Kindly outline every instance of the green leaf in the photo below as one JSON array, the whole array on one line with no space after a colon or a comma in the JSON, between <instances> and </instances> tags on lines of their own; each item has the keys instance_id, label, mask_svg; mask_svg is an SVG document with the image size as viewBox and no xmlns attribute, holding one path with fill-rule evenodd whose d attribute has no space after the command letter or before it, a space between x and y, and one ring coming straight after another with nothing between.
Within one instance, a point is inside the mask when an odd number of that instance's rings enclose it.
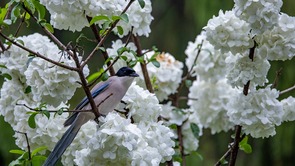
<instances>
[{"instance_id":1,"label":"green leaf","mask_svg":"<svg viewBox=\"0 0 295 166\"><path fill-rule=\"evenodd\" d=\"M129 21L128 15L126 13L122 13L124 14L120 15L120 19L125 22L128 23Z\"/></svg>"},{"instance_id":2,"label":"green leaf","mask_svg":"<svg viewBox=\"0 0 295 166\"><path fill-rule=\"evenodd\" d=\"M156 60L152 61L152 63L155 67L159 68L160 67L160 63Z\"/></svg>"},{"instance_id":3,"label":"green leaf","mask_svg":"<svg viewBox=\"0 0 295 166\"><path fill-rule=\"evenodd\" d=\"M117 30L119 34L119 35L123 35L124 31L122 27L121 26L117 26Z\"/></svg>"},{"instance_id":4,"label":"green leaf","mask_svg":"<svg viewBox=\"0 0 295 166\"><path fill-rule=\"evenodd\" d=\"M125 47L122 47L117 50L118 55L121 55L125 52L129 51L129 49Z\"/></svg>"},{"instance_id":5,"label":"green leaf","mask_svg":"<svg viewBox=\"0 0 295 166\"><path fill-rule=\"evenodd\" d=\"M35 6L33 2L31 1L33 0L25 0L24 3L25 7L27 7L34 15L35 11Z\"/></svg>"},{"instance_id":6,"label":"green leaf","mask_svg":"<svg viewBox=\"0 0 295 166\"><path fill-rule=\"evenodd\" d=\"M243 151L248 154L251 153L252 153L252 148L250 144L248 144L248 136L245 136L241 142L239 144L239 148Z\"/></svg>"},{"instance_id":7,"label":"green leaf","mask_svg":"<svg viewBox=\"0 0 295 166\"><path fill-rule=\"evenodd\" d=\"M46 157L45 156L41 156L37 155L39 156L33 156L31 161L32 163L31 162L32 166L41 166L44 162L46 159Z\"/></svg>"},{"instance_id":8,"label":"green leaf","mask_svg":"<svg viewBox=\"0 0 295 166\"><path fill-rule=\"evenodd\" d=\"M33 2L38 13L38 19L40 20L44 19L45 15L45 7L42 5L41 5L39 1L34 0Z\"/></svg>"},{"instance_id":9,"label":"green leaf","mask_svg":"<svg viewBox=\"0 0 295 166\"><path fill-rule=\"evenodd\" d=\"M94 81L97 77L98 78L101 73L102 72L96 72L87 77L87 81L90 82Z\"/></svg>"},{"instance_id":10,"label":"green leaf","mask_svg":"<svg viewBox=\"0 0 295 166\"><path fill-rule=\"evenodd\" d=\"M39 113L34 113L32 114L31 114L28 120L28 125L32 128L34 128L32 129L36 128L35 116Z\"/></svg>"},{"instance_id":11,"label":"green leaf","mask_svg":"<svg viewBox=\"0 0 295 166\"><path fill-rule=\"evenodd\" d=\"M47 110L42 110L42 114L45 115L49 120L50 116L50 112Z\"/></svg>"},{"instance_id":12,"label":"green leaf","mask_svg":"<svg viewBox=\"0 0 295 166\"><path fill-rule=\"evenodd\" d=\"M143 8L145 7L145 1L143 0L138 0L140 7Z\"/></svg>"},{"instance_id":13,"label":"green leaf","mask_svg":"<svg viewBox=\"0 0 295 166\"><path fill-rule=\"evenodd\" d=\"M202 161L204 160L203 156L199 153L195 151L194 150L191 154L197 157Z\"/></svg>"},{"instance_id":14,"label":"green leaf","mask_svg":"<svg viewBox=\"0 0 295 166\"><path fill-rule=\"evenodd\" d=\"M112 16L112 20L114 21L119 20L122 18L119 16Z\"/></svg>"},{"instance_id":15,"label":"green leaf","mask_svg":"<svg viewBox=\"0 0 295 166\"><path fill-rule=\"evenodd\" d=\"M194 123L190 123L190 127L194 136L195 136L195 138L199 139L200 129L197 124Z\"/></svg>"},{"instance_id":16,"label":"green leaf","mask_svg":"<svg viewBox=\"0 0 295 166\"><path fill-rule=\"evenodd\" d=\"M17 154L21 155L26 152L22 150L10 150L9 153Z\"/></svg>"},{"instance_id":17,"label":"green leaf","mask_svg":"<svg viewBox=\"0 0 295 166\"><path fill-rule=\"evenodd\" d=\"M37 154L37 153L41 151L49 149L45 146L40 146L42 147L39 147L33 150L31 154L31 156L33 156Z\"/></svg>"},{"instance_id":18,"label":"green leaf","mask_svg":"<svg viewBox=\"0 0 295 166\"><path fill-rule=\"evenodd\" d=\"M109 77L110 76L106 73L103 73L102 77L101 78L102 81L106 81Z\"/></svg>"},{"instance_id":19,"label":"green leaf","mask_svg":"<svg viewBox=\"0 0 295 166\"><path fill-rule=\"evenodd\" d=\"M89 24L90 25L91 25L99 21L104 20L109 21L110 20L107 16L103 15L98 15L100 16L96 16L92 18Z\"/></svg>"},{"instance_id":20,"label":"green leaf","mask_svg":"<svg viewBox=\"0 0 295 166\"><path fill-rule=\"evenodd\" d=\"M192 80L185 80L185 84L187 88L191 87L192 85Z\"/></svg>"},{"instance_id":21,"label":"green leaf","mask_svg":"<svg viewBox=\"0 0 295 166\"><path fill-rule=\"evenodd\" d=\"M27 94L31 92L31 86L27 86L25 90L25 94Z\"/></svg>"},{"instance_id":22,"label":"green leaf","mask_svg":"<svg viewBox=\"0 0 295 166\"><path fill-rule=\"evenodd\" d=\"M6 73L3 73L2 76L7 79L10 80L12 80L12 76Z\"/></svg>"},{"instance_id":23,"label":"green leaf","mask_svg":"<svg viewBox=\"0 0 295 166\"><path fill-rule=\"evenodd\" d=\"M41 25L47 30L52 33L54 33L54 29L51 24L47 23L42 23Z\"/></svg>"},{"instance_id":24,"label":"green leaf","mask_svg":"<svg viewBox=\"0 0 295 166\"><path fill-rule=\"evenodd\" d=\"M12 10L11 15L11 19L13 23L15 23L17 19L21 14L20 13L20 5L19 4L15 6L14 7Z\"/></svg>"},{"instance_id":25,"label":"green leaf","mask_svg":"<svg viewBox=\"0 0 295 166\"><path fill-rule=\"evenodd\" d=\"M252 149L251 145L247 144L243 144L245 145L240 145L239 148L243 151L248 154L252 153Z\"/></svg>"}]
</instances>

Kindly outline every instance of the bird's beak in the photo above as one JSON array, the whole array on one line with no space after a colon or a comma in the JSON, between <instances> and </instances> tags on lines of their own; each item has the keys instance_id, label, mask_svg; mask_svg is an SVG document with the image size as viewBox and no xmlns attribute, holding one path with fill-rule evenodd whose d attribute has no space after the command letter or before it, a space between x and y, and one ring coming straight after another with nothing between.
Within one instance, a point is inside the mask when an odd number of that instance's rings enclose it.
<instances>
[{"instance_id":1,"label":"bird's beak","mask_svg":"<svg viewBox=\"0 0 295 166\"><path fill-rule=\"evenodd\" d=\"M134 72L135 73L133 73L129 76L134 77L139 77L139 75L138 74Z\"/></svg>"}]
</instances>

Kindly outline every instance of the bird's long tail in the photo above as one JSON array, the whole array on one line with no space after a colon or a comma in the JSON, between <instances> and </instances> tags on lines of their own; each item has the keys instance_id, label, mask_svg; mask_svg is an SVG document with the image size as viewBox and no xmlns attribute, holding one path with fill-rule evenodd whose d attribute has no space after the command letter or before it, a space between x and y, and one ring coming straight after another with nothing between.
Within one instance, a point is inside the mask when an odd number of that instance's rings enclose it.
<instances>
[{"instance_id":1,"label":"bird's long tail","mask_svg":"<svg viewBox=\"0 0 295 166\"><path fill-rule=\"evenodd\" d=\"M62 137L57 143L53 150L48 157L43 165L44 166L54 166L55 164L59 159L67 148L72 142L80 129L80 127L85 123L81 124L76 119L74 122L68 129Z\"/></svg>"}]
</instances>

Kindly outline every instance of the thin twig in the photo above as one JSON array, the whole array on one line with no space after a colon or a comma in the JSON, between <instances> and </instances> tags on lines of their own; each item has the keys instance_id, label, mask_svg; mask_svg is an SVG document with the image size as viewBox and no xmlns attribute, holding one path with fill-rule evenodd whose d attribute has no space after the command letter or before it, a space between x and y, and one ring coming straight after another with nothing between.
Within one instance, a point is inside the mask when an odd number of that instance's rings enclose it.
<instances>
[{"instance_id":1,"label":"thin twig","mask_svg":"<svg viewBox=\"0 0 295 166\"><path fill-rule=\"evenodd\" d=\"M15 131L15 132L25 135L26 143L27 141L28 155L29 160L30 162L32 158L31 157L31 153L30 146L28 138L27 133L18 131Z\"/></svg>"},{"instance_id":2,"label":"thin twig","mask_svg":"<svg viewBox=\"0 0 295 166\"><path fill-rule=\"evenodd\" d=\"M280 92L280 96L281 95L285 93L289 92L293 90L295 90L295 83L293 86L287 89Z\"/></svg>"},{"instance_id":3,"label":"thin twig","mask_svg":"<svg viewBox=\"0 0 295 166\"><path fill-rule=\"evenodd\" d=\"M231 151L229 166L233 166L235 165L238 152L239 148L239 143L241 140L241 134L242 126L238 125L236 125L235 128L235 135L233 147ZM254 61L255 49L258 43L254 42L254 46L249 50L249 58L253 61ZM244 86L243 90L243 94L246 96L248 95L249 91L250 83L250 79Z\"/></svg>"},{"instance_id":4,"label":"thin twig","mask_svg":"<svg viewBox=\"0 0 295 166\"><path fill-rule=\"evenodd\" d=\"M92 110L92 112L93 112L95 116L95 121L100 115L100 114L92 96L91 92L88 86L85 76L83 72L83 65L82 67L79 61L78 55L76 53L75 49L76 48L72 49L73 53L73 58L76 64L76 66L78 69L78 71L77 71L81 81L82 86L91 106Z\"/></svg>"},{"instance_id":5,"label":"thin twig","mask_svg":"<svg viewBox=\"0 0 295 166\"><path fill-rule=\"evenodd\" d=\"M61 110L63 111L57 110L51 110L43 109L46 110L46 111L51 113L66 112L92 112L92 110L67 110L69 109L65 110ZM22 106L32 111L39 112L43 111L43 110L38 108L34 108L30 107L25 104L18 104L17 102L16 106Z\"/></svg>"},{"instance_id":6,"label":"thin twig","mask_svg":"<svg viewBox=\"0 0 295 166\"><path fill-rule=\"evenodd\" d=\"M280 77L282 74L282 69L284 68L280 68L277 72L276 70L276 75L272 85L271 88L276 88Z\"/></svg>"},{"instance_id":7,"label":"thin twig","mask_svg":"<svg viewBox=\"0 0 295 166\"><path fill-rule=\"evenodd\" d=\"M89 27L91 28L96 39L98 43L101 41L101 35L100 37L99 32L96 25L97 24L93 24ZM107 63L108 68L109 66L109 71L111 76L115 75L115 72L113 67L109 65L111 65L111 63L109 60ZM107 52L100 49L100 51L102 52L105 62L109 57L109 56ZM86 16L89 23L90 23L90 22L92 18L88 16ZM101 46L105 48L104 44L101 44Z\"/></svg>"},{"instance_id":8,"label":"thin twig","mask_svg":"<svg viewBox=\"0 0 295 166\"><path fill-rule=\"evenodd\" d=\"M117 24L120 20L119 19L115 21L107 31L106 33L101 39L97 45L88 56L81 65L81 67L84 67L92 57L93 57L97 50L99 50L99 47L101 47L103 43L104 43L106 39L114 28L115 28ZM127 13L126 12L127 10L135 0L130 0L126 7L124 9L121 14Z\"/></svg>"},{"instance_id":9,"label":"thin twig","mask_svg":"<svg viewBox=\"0 0 295 166\"><path fill-rule=\"evenodd\" d=\"M2 37L18 47L30 53L31 54L36 56L49 62L66 69L73 71L78 71L78 69L77 68L66 65L53 60L45 56L40 54L40 53L34 51L16 42L5 35L1 32L0 31L0 36L2 36Z\"/></svg>"},{"instance_id":10,"label":"thin twig","mask_svg":"<svg viewBox=\"0 0 295 166\"><path fill-rule=\"evenodd\" d=\"M153 89L151 81L149 75L147 68L147 65L145 61L141 63L140 62L141 67L145 82L146 86L150 93L154 93L154 89ZM143 56L142 51L142 50L139 39L137 36L133 35L133 39L134 43L137 48L136 52L138 57Z\"/></svg>"}]
</instances>

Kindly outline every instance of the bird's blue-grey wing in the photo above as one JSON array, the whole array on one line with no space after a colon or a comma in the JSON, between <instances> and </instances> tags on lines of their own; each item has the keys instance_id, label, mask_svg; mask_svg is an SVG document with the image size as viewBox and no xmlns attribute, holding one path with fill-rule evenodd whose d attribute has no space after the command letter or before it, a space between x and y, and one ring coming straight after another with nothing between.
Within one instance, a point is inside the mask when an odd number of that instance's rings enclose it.
<instances>
[{"instance_id":1,"label":"bird's blue-grey wing","mask_svg":"<svg viewBox=\"0 0 295 166\"><path fill-rule=\"evenodd\" d=\"M92 93L91 94L93 98L94 98L104 91L105 90L106 90L110 83L109 82L105 82L103 83L96 89L92 90ZM77 116L79 113L80 112L76 112L74 113L65 121L64 126L68 126L72 124L75 120ZM80 110L89 103L89 100L87 96L85 97L84 97L82 101L79 103L75 109L76 110Z\"/></svg>"}]
</instances>

